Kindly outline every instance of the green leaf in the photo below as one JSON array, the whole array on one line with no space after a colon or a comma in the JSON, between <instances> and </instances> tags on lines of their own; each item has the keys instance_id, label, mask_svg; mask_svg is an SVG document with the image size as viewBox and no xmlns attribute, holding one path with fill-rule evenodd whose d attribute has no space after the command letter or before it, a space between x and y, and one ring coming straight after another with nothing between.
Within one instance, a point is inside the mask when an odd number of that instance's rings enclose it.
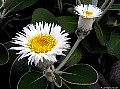
<instances>
[{"instance_id":1,"label":"green leaf","mask_svg":"<svg viewBox=\"0 0 120 89\"><path fill-rule=\"evenodd\" d=\"M9 41L5 43L4 46L8 49L10 49L8 50L9 56L9 63L12 63L11 69L11 71L15 63L16 66L14 67L15 71L20 71L22 70L22 73L24 68L22 67L26 64L23 62L27 61L24 57L23 59L18 61L18 57L20 56L15 54L19 51L14 50L10 50L11 46L12 47L16 47L16 44L12 43L10 42L12 41ZM25 68L26 70L28 69L26 68ZM20 67L21 69L19 69ZM28 67L28 64L27 65ZM17 70L17 69L18 69L19 70ZM20 73L21 72L19 72L19 73Z\"/></svg>"},{"instance_id":2,"label":"green leaf","mask_svg":"<svg viewBox=\"0 0 120 89\"><path fill-rule=\"evenodd\" d=\"M61 75L55 74L53 75L55 75L54 84L58 87L60 88L62 85L62 80L60 76Z\"/></svg>"},{"instance_id":3,"label":"green leaf","mask_svg":"<svg viewBox=\"0 0 120 89\"><path fill-rule=\"evenodd\" d=\"M35 71L30 71L32 72L28 72L22 76L18 84L18 89L46 89L47 85L47 81L45 77L46 76L41 76L44 75L39 72Z\"/></svg>"},{"instance_id":4,"label":"green leaf","mask_svg":"<svg viewBox=\"0 0 120 89\"><path fill-rule=\"evenodd\" d=\"M75 64L77 65L73 65L65 69L62 75L63 80L67 82L72 84L83 85L90 85L96 83L98 79L98 75L96 70L91 66L86 64Z\"/></svg>"},{"instance_id":5,"label":"green leaf","mask_svg":"<svg viewBox=\"0 0 120 89\"><path fill-rule=\"evenodd\" d=\"M101 45L106 46L108 42L110 39L110 31L108 29L104 29L106 28L96 22L94 25L95 30L97 37L99 40L101 44Z\"/></svg>"},{"instance_id":6,"label":"green leaf","mask_svg":"<svg viewBox=\"0 0 120 89\"><path fill-rule=\"evenodd\" d=\"M61 25L63 29L70 33L76 32L75 31L77 28L77 21L76 17L72 16L59 16L61 17L57 17L57 22L58 20L59 25Z\"/></svg>"},{"instance_id":7,"label":"green leaf","mask_svg":"<svg viewBox=\"0 0 120 89\"><path fill-rule=\"evenodd\" d=\"M73 14L74 14L74 7L71 7L67 8L67 11Z\"/></svg>"},{"instance_id":8,"label":"green leaf","mask_svg":"<svg viewBox=\"0 0 120 89\"><path fill-rule=\"evenodd\" d=\"M89 86L90 85L77 85L68 83L63 81L63 85L62 88L65 89L90 89Z\"/></svg>"},{"instance_id":9,"label":"green leaf","mask_svg":"<svg viewBox=\"0 0 120 89\"><path fill-rule=\"evenodd\" d=\"M18 86L16 86L21 76L22 76L27 72L28 72L30 68L29 68L27 59L25 58L24 58L20 60L17 59L21 56L16 57L18 58L14 58L14 56L12 55L14 54L10 55L10 57L11 55L9 63L10 61L12 64L10 71L9 82L11 88L16 87ZM13 57L13 58L11 58L11 57ZM10 51L10 53L11 53L11 52ZM14 62L13 60L14 59Z\"/></svg>"},{"instance_id":10,"label":"green leaf","mask_svg":"<svg viewBox=\"0 0 120 89\"><path fill-rule=\"evenodd\" d=\"M108 53L112 55L120 55L120 32L118 31L113 31L111 34L111 38L107 46Z\"/></svg>"},{"instance_id":11,"label":"green leaf","mask_svg":"<svg viewBox=\"0 0 120 89\"><path fill-rule=\"evenodd\" d=\"M18 51L14 50L8 50L9 56L9 62L12 63L13 63L16 58L18 55L16 55L16 52ZM5 43L4 46L8 49L12 48L10 47L15 47L16 45L12 43L10 42L12 41L9 41Z\"/></svg>"},{"instance_id":12,"label":"green leaf","mask_svg":"<svg viewBox=\"0 0 120 89\"><path fill-rule=\"evenodd\" d=\"M16 11L27 8L28 7L32 5L38 1L36 0L6 0L5 4L5 8L9 8L7 9L12 10L12 12Z\"/></svg>"},{"instance_id":13,"label":"green leaf","mask_svg":"<svg viewBox=\"0 0 120 89\"><path fill-rule=\"evenodd\" d=\"M68 66L75 64L77 64L79 61L80 63L80 61L82 58L82 53L80 49L81 48L76 48L76 49L69 59L65 65Z\"/></svg>"},{"instance_id":14,"label":"green leaf","mask_svg":"<svg viewBox=\"0 0 120 89\"><path fill-rule=\"evenodd\" d=\"M9 54L7 49L1 42L0 45L0 65L7 63L9 59Z\"/></svg>"},{"instance_id":15,"label":"green leaf","mask_svg":"<svg viewBox=\"0 0 120 89\"><path fill-rule=\"evenodd\" d=\"M101 47L100 42L99 44L96 38L98 37L93 37L94 35L93 34L89 34L86 38L82 40L82 44L89 52L94 53L98 53ZM95 42L95 43L94 44L94 42Z\"/></svg>"},{"instance_id":16,"label":"green leaf","mask_svg":"<svg viewBox=\"0 0 120 89\"><path fill-rule=\"evenodd\" d=\"M34 25L37 21L38 22L42 21L51 23L54 23L52 22L57 23L57 21L54 15L46 9L42 8L39 8L35 10L32 16L32 22Z\"/></svg>"}]
</instances>

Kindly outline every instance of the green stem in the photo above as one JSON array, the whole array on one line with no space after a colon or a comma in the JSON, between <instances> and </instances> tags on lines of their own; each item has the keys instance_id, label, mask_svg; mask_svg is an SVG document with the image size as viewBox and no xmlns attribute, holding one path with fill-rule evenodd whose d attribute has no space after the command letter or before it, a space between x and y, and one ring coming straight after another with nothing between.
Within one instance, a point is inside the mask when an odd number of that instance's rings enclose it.
<instances>
[{"instance_id":1,"label":"green stem","mask_svg":"<svg viewBox=\"0 0 120 89\"><path fill-rule=\"evenodd\" d=\"M81 1L80 0L76 0L76 4L77 4L81 5Z\"/></svg>"},{"instance_id":2,"label":"green stem","mask_svg":"<svg viewBox=\"0 0 120 89\"><path fill-rule=\"evenodd\" d=\"M105 0L105 1L101 7L102 11L104 9L107 4L109 0Z\"/></svg>"},{"instance_id":3,"label":"green stem","mask_svg":"<svg viewBox=\"0 0 120 89\"><path fill-rule=\"evenodd\" d=\"M62 1L61 0L57 0L58 6L60 13L61 13L63 8Z\"/></svg>"},{"instance_id":4,"label":"green stem","mask_svg":"<svg viewBox=\"0 0 120 89\"><path fill-rule=\"evenodd\" d=\"M63 67L70 57L75 50L82 39L78 38L74 45L66 57L56 69L57 70L59 70Z\"/></svg>"},{"instance_id":5,"label":"green stem","mask_svg":"<svg viewBox=\"0 0 120 89\"><path fill-rule=\"evenodd\" d=\"M102 14L96 21L99 22L100 20L108 10L112 5L113 4L115 0L111 0L111 1L106 8Z\"/></svg>"}]
</instances>

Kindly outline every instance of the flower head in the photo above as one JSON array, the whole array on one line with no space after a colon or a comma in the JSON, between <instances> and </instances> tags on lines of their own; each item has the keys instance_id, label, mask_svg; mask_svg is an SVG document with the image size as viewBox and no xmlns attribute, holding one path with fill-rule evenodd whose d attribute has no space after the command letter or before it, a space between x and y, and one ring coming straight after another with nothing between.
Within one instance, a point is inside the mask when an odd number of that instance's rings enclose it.
<instances>
[{"instance_id":1,"label":"flower head","mask_svg":"<svg viewBox=\"0 0 120 89\"><path fill-rule=\"evenodd\" d=\"M97 7L93 5L88 4L90 5L84 5L83 4L75 6L75 12L79 15L84 18L92 18L99 17L102 13L101 9L100 9Z\"/></svg>"},{"instance_id":2,"label":"flower head","mask_svg":"<svg viewBox=\"0 0 120 89\"><path fill-rule=\"evenodd\" d=\"M39 61L43 62L45 60L52 61L50 62L55 62L57 61L56 56L57 55L65 55L61 52L66 51L67 51L68 48L69 50L70 45L69 47L68 40L71 38L67 38L68 34L67 32L66 34L64 29L62 32L61 27L62 26L52 24L50 23L51 24L41 22L37 23L35 24L37 25L30 24L23 28L23 32L19 32L15 38L13 38L13 42L12 43L20 45L17 47L11 47L10 49L16 50L20 50L21 51L17 54L21 54L20 55L19 59L21 59L25 57L28 57L28 64L30 63L32 64L34 62L36 66L39 62Z\"/></svg>"}]
</instances>

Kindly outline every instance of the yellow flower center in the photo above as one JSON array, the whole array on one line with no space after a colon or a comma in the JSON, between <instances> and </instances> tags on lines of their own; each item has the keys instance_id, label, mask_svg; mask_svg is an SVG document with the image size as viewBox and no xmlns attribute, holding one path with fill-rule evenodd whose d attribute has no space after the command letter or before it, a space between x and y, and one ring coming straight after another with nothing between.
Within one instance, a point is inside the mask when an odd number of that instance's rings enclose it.
<instances>
[{"instance_id":1,"label":"yellow flower center","mask_svg":"<svg viewBox=\"0 0 120 89\"><path fill-rule=\"evenodd\" d=\"M83 12L87 13L86 14L86 17L88 17L92 15L94 13L92 12L87 10Z\"/></svg>"},{"instance_id":2,"label":"yellow flower center","mask_svg":"<svg viewBox=\"0 0 120 89\"><path fill-rule=\"evenodd\" d=\"M50 51L54 48L56 44L56 40L50 35L46 35L40 34L42 35L38 35L32 38L28 41L28 46L30 49L36 53L46 53Z\"/></svg>"}]
</instances>

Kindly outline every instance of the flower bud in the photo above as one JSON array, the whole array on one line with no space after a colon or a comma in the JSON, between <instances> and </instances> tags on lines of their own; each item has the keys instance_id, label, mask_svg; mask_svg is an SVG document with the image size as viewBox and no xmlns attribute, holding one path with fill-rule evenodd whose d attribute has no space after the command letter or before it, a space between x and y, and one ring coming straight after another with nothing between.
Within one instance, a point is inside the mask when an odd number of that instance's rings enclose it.
<instances>
[{"instance_id":1,"label":"flower bud","mask_svg":"<svg viewBox=\"0 0 120 89\"><path fill-rule=\"evenodd\" d=\"M101 9L100 9L97 7L93 5L89 5L91 4L87 5L82 4L80 5L75 6L75 13L79 15L78 26L78 30L81 30L85 32L90 32L88 31L92 30L92 26L95 19L97 17L101 16L102 12Z\"/></svg>"},{"instance_id":2,"label":"flower bud","mask_svg":"<svg viewBox=\"0 0 120 89\"><path fill-rule=\"evenodd\" d=\"M78 25L78 29L82 29L82 31L86 32L93 29L92 28L92 27L94 20L93 18L83 18L80 16L79 15Z\"/></svg>"}]
</instances>

